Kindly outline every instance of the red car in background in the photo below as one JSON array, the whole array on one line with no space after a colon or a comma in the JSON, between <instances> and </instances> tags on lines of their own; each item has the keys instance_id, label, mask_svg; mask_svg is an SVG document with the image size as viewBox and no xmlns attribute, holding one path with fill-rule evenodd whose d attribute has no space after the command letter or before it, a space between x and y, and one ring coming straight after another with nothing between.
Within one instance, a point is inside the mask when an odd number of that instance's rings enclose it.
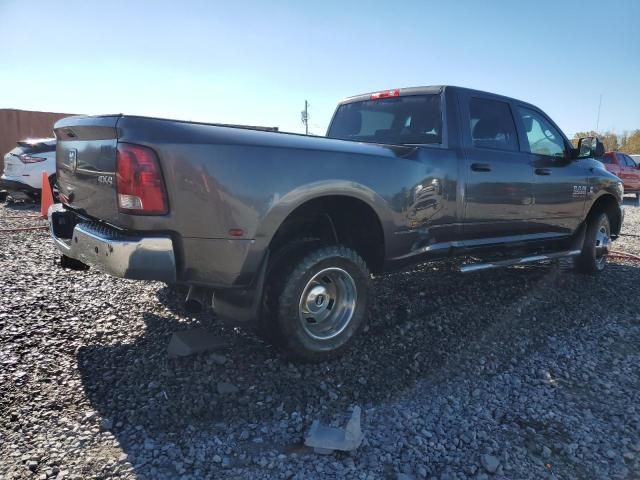
<instances>
[{"instance_id":1,"label":"red car in background","mask_svg":"<svg viewBox=\"0 0 640 480\"><path fill-rule=\"evenodd\" d=\"M606 152L603 157L598 159L604 164L606 169L620 178L623 182L625 194L635 194L639 202L640 200L640 168L629 155L619 152Z\"/></svg>"}]
</instances>

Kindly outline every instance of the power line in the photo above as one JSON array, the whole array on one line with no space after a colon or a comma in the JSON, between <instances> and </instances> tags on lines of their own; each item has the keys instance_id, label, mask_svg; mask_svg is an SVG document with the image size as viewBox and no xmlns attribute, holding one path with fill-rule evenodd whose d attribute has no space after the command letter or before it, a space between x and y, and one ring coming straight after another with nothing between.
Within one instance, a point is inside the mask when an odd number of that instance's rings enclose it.
<instances>
[{"instance_id":1,"label":"power line","mask_svg":"<svg viewBox=\"0 0 640 480\"><path fill-rule=\"evenodd\" d=\"M308 135L308 124L309 120L308 109L308 102L309 101L305 100L305 105L304 109L301 113L301 118L302 122L305 126L305 134Z\"/></svg>"}]
</instances>

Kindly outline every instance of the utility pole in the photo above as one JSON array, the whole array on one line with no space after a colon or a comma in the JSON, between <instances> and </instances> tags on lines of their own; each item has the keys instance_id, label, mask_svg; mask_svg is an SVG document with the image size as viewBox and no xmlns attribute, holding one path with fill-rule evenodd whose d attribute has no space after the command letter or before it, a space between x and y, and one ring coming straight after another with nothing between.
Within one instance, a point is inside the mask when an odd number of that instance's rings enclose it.
<instances>
[{"instance_id":1,"label":"utility pole","mask_svg":"<svg viewBox=\"0 0 640 480\"><path fill-rule=\"evenodd\" d=\"M302 122L305 126L305 135L308 135L308 123L309 119L308 112L308 102L309 101L305 100L305 105L304 109L301 113L301 118Z\"/></svg>"},{"instance_id":2,"label":"utility pole","mask_svg":"<svg viewBox=\"0 0 640 480\"><path fill-rule=\"evenodd\" d=\"M598 132L599 124L600 113L601 109L602 99L602 94L600 94L598 112L597 117L596 130L594 131Z\"/></svg>"}]
</instances>

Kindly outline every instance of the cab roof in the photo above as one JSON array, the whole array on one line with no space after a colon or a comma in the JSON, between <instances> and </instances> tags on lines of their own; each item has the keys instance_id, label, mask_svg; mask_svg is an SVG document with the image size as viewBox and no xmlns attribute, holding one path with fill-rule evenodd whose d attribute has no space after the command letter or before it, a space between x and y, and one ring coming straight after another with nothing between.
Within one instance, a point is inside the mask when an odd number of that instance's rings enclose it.
<instances>
[{"instance_id":1,"label":"cab roof","mask_svg":"<svg viewBox=\"0 0 640 480\"><path fill-rule=\"evenodd\" d=\"M372 99L373 96L382 94L384 96L398 96L417 95L440 94L446 90L479 94L509 101L515 101L529 105L527 102L502 95L484 91L451 85L433 85L431 86L422 86L398 88L374 92L369 92L348 97L341 101L339 105L368 100Z\"/></svg>"}]
</instances>

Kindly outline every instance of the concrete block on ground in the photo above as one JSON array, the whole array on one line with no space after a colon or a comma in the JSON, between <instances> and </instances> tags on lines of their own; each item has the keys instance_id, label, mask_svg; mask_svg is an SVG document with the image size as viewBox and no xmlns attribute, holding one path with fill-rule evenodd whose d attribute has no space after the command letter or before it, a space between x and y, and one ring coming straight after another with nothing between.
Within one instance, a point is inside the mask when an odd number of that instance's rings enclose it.
<instances>
[{"instance_id":1,"label":"concrete block on ground","mask_svg":"<svg viewBox=\"0 0 640 480\"><path fill-rule=\"evenodd\" d=\"M211 350L222 347L225 343L223 339L215 335L211 332L201 328L197 328L173 333L167 348L167 355L171 358L186 356Z\"/></svg>"},{"instance_id":2,"label":"concrete block on ground","mask_svg":"<svg viewBox=\"0 0 640 480\"><path fill-rule=\"evenodd\" d=\"M356 406L345 428L339 428L322 425L318 420L314 421L305 440L305 445L314 448L314 451L319 454L329 454L336 450L345 451L352 451L358 448L361 444L364 436L361 429L361 411L360 407Z\"/></svg>"}]
</instances>

